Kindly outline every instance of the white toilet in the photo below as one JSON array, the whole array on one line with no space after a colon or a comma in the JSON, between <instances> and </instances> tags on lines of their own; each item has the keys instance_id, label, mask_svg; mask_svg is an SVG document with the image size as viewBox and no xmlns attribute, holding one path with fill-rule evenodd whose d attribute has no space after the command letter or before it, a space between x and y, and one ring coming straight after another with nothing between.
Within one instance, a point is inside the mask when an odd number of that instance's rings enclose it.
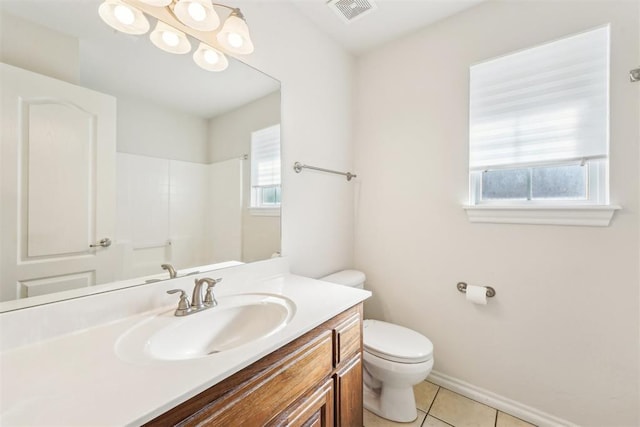
<instances>
[{"instance_id":1,"label":"white toilet","mask_svg":"<svg viewBox=\"0 0 640 427\"><path fill-rule=\"evenodd\" d=\"M417 332L401 326L377 320L364 320L363 331L364 359L364 405L366 409L384 418L399 422L411 422L417 418L417 413L413 386L424 380L429 374L433 366L433 345L430 340ZM324 277L319 280L364 289L365 274L355 270L345 270Z\"/></svg>"}]
</instances>

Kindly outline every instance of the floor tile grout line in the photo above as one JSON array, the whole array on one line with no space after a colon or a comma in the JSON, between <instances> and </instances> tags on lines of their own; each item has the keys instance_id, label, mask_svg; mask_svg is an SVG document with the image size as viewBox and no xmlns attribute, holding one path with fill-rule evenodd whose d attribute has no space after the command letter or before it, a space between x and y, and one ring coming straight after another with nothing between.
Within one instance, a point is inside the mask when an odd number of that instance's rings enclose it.
<instances>
[{"instance_id":1,"label":"floor tile grout line","mask_svg":"<svg viewBox=\"0 0 640 427\"><path fill-rule=\"evenodd\" d=\"M446 390L451 393L486 407L495 411L494 427L497 427L498 421L498 416L501 411L495 408L477 400L468 397L449 389L426 380L423 380L432 385L437 387L436 392L426 412L420 408L416 408L418 412L425 413L425 417L419 427L424 427L426 423L429 416L447 425L448 426L455 427L455 426L431 414L431 411L441 389ZM526 423L528 422L512 415L507 413L505 414L517 419ZM530 423L529 423L533 427L538 427Z\"/></svg>"},{"instance_id":2,"label":"floor tile grout line","mask_svg":"<svg viewBox=\"0 0 640 427\"><path fill-rule=\"evenodd\" d=\"M470 400L474 402L494 410L497 411L499 410L487 404L477 400L473 399L461 394L454 391L441 386L438 387L443 388L448 391L462 397Z\"/></svg>"},{"instance_id":3,"label":"floor tile grout line","mask_svg":"<svg viewBox=\"0 0 640 427\"><path fill-rule=\"evenodd\" d=\"M426 412L423 420L419 427L424 427L427 420L428 415ZM419 412L423 412L423 413L425 412L419 409L418 410Z\"/></svg>"},{"instance_id":4,"label":"floor tile grout line","mask_svg":"<svg viewBox=\"0 0 640 427\"><path fill-rule=\"evenodd\" d=\"M428 416L432 416L430 417L434 418L449 426L454 427L453 424L451 424L435 416L431 415ZM426 418L425 419L426 421Z\"/></svg>"},{"instance_id":5,"label":"floor tile grout line","mask_svg":"<svg viewBox=\"0 0 640 427\"><path fill-rule=\"evenodd\" d=\"M430 382L426 380L425 381L438 387L438 388L429 408L427 415L437 419L449 425L452 425L431 414L430 412L441 389L444 389L456 395L481 405L487 408L491 409L495 411L494 427L497 427L497 421L499 411L498 409L484 403L468 397L447 388ZM520 418L515 417L512 415L506 414L511 416L520 420ZM525 422L527 421L521 420Z\"/></svg>"},{"instance_id":6,"label":"floor tile grout line","mask_svg":"<svg viewBox=\"0 0 640 427\"><path fill-rule=\"evenodd\" d=\"M430 412L437 397L439 392L442 387L435 385L438 387L434 396L434 397L431 402L427 411L426 410L428 416ZM433 384L432 382L431 384Z\"/></svg>"}]
</instances>

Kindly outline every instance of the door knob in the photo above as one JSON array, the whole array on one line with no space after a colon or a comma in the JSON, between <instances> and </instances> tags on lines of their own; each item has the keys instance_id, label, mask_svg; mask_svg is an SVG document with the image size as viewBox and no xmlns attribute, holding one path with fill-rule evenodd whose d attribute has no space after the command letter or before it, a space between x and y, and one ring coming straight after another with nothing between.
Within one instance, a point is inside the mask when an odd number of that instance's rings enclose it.
<instances>
[{"instance_id":1,"label":"door knob","mask_svg":"<svg viewBox=\"0 0 640 427\"><path fill-rule=\"evenodd\" d=\"M105 248L110 246L112 242L111 241L109 238L102 238L98 243L88 245L92 248L97 247L105 247Z\"/></svg>"}]
</instances>

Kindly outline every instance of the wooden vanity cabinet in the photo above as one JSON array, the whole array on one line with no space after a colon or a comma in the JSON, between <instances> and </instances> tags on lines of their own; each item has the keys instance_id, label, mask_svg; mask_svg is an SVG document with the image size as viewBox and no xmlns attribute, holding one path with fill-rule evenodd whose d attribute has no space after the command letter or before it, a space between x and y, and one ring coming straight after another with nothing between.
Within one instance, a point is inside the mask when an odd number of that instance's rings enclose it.
<instances>
[{"instance_id":1,"label":"wooden vanity cabinet","mask_svg":"<svg viewBox=\"0 0 640 427\"><path fill-rule=\"evenodd\" d=\"M254 426L347 427L361 427L363 422L362 355L362 304L358 304L333 318L235 374L149 422L147 426L235 426L250 427Z\"/></svg>"}]
</instances>

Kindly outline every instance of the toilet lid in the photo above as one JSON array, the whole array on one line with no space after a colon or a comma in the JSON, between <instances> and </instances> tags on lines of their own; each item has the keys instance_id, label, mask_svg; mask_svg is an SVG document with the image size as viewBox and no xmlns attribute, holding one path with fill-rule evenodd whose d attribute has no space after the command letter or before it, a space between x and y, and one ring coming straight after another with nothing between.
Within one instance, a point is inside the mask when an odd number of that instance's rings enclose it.
<instances>
[{"instance_id":1,"label":"toilet lid","mask_svg":"<svg viewBox=\"0 0 640 427\"><path fill-rule=\"evenodd\" d=\"M365 320L363 326L364 335L363 340L365 351L384 359L404 363L415 363L424 362L433 358L433 345L429 339L415 331L398 325L376 320Z\"/></svg>"}]
</instances>

